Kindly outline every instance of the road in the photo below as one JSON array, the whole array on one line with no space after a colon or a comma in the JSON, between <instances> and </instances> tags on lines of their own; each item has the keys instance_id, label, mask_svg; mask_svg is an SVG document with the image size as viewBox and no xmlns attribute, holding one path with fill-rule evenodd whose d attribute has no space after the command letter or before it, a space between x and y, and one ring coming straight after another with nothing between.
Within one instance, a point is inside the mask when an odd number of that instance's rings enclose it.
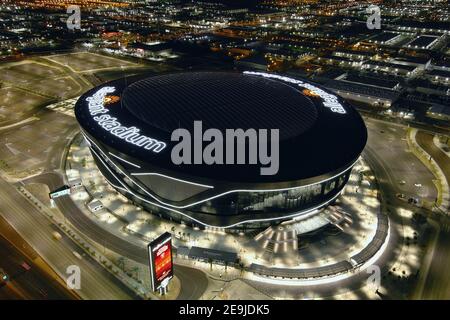
<instances>
[{"instance_id":1,"label":"road","mask_svg":"<svg viewBox=\"0 0 450 320\"><path fill-rule=\"evenodd\" d=\"M0 268L9 275L9 281L0 283L0 299L28 299L39 300L43 299L62 300L71 300L76 297L65 287L42 270L30 259L21 252L2 236L0 236L0 255L2 258L0 261ZM21 265L26 263L26 269ZM27 270L28 266L32 267Z\"/></svg>"},{"instance_id":2,"label":"road","mask_svg":"<svg viewBox=\"0 0 450 320\"><path fill-rule=\"evenodd\" d=\"M440 216L435 219L439 228L437 239L435 246L432 250L433 254L423 289L418 298L425 299L450 299L450 278L447 273L450 269L450 219L448 217ZM426 152L432 156L442 170L448 182L450 182L450 159L445 153L434 144L432 134L424 131L418 131L416 137L418 143Z\"/></svg>"},{"instance_id":3,"label":"road","mask_svg":"<svg viewBox=\"0 0 450 320\"><path fill-rule=\"evenodd\" d=\"M437 225L438 231L436 243L431 243L429 249L432 253L428 270L424 270L425 266L421 269L421 273L426 271L426 278L424 284L421 285L414 297L417 299L450 299L450 279L448 276L448 270L450 270L450 224L447 218L441 217L437 219L433 216L429 217L438 221ZM416 139L420 146L435 159L446 175L447 179L449 178L450 166L450 162L447 155L440 150L433 142L433 135L427 132L421 131L417 132ZM414 179L430 190L431 186L424 184L433 180L434 176L426 177L432 173L420 175L422 168ZM384 188L388 190L392 193L396 192L395 183L392 177L391 181L383 181L383 179L379 179L381 183L384 183ZM378 151L376 152L369 147L365 151L371 153L372 157L382 157ZM428 198L431 200L435 197L436 192L427 191ZM402 205L394 199L390 199L393 203L397 202L400 207ZM392 171L388 163L385 170ZM389 175L393 176L393 173Z\"/></svg>"},{"instance_id":4,"label":"road","mask_svg":"<svg viewBox=\"0 0 450 320\"><path fill-rule=\"evenodd\" d=\"M420 196L434 202L437 196L437 191L432 182L435 178L429 170L411 153L400 152L400 149L388 151L402 140L398 136L396 143L389 142L389 147L385 147L387 151L383 153L382 138L390 129L384 126L382 121L377 121L378 125L374 128L385 131L376 135L376 130L370 130L372 136L369 145L365 148L365 153L370 155L368 160L373 159L378 161L369 161L372 168L375 172L380 186L386 191L387 208L392 212L399 207L403 207L418 211L418 209L391 196L397 192L401 192L407 195L414 195L414 183L422 184ZM421 266L420 272L426 274L425 282L420 281L413 295L414 299L450 299L450 279L447 274L450 269L450 228L448 218L441 217L437 221L438 231L436 243L429 243L429 250L433 250L428 269L425 264ZM432 135L419 130L416 137L418 143L430 154L437 159L438 163L448 170L450 166L447 155L434 145ZM436 220L434 214L424 209L419 210L428 213L429 219ZM399 178L407 182L404 186L396 183ZM389 151L394 154L389 156Z\"/></svg>"},{"instance_id":5,"label":"road","mask_svg":"<svg viewBox=\"0 0 450 320\"><path fill-rule=\"evenodd\" d=\"M439 223L440 228L437 241L433 251L433 254L426 279L421 293L419 293L419 299L425 299L450 300L450 278L448 274L450 267L450 220L446 217L442 217Z\"/></svg>"},{"instance_id":6,"label":"road","mask_svg":"<svg viewBox=\"0 0 450 320\"><path fill-rule=\"evenodd\" d=\"M57 206L71 224L77 229L82 231L84 235L100 244L104 245L111 250L123 256L146 265L148 264L148 255L145 247L140 247L133 243L127 241L112 234L95 223L80 210L70 197L61 197L54 200ZM187 300L195 300L201 297L208 285L208 280L205 274L198 270L184 266L176 265L174 271L181 283L181 290L178 299ZM53 173L45 173L35 177L25 180L24 183L39 183L46 184L52 191L64 184L61 174Z\"/></svg>"},{"instance_id":7,"label":"road","mask_svg":"<svg viewBox=\"0 0 450 320\"><path fill-rule=\"evenodd\" d=\"M369 134L368 141L366 149L372 156L376 156L384 167L388 172L389 182L390 186L385 186L392 192L405 194L407 197L412 196L418 196L429 201L434 202L437 196L437 191L433 182L434 176L409 150L406 140L406 133L407 127L401 125L373 119L365 119Z\"/></svg>"},{"instance_id":8,"label":"road","mask_svg":"<svg viewBox=\"0 0 450 320\"><path fill-rule=\"evenodd\" d=\"M81 281L82 289L78 292L83 299L130 299L135 298L134 294L101 266L87 257L80 260L73 253L73 251L79 251L78 246L69 239L65 239L65 241L57 241L52 238L53 226L41 212L32 205L12 186L0 177L0 213L11 225L36 251L40 256L44 258L61 277L65 279L65 272L68 266L73 265L78 265L81 270Z\"/></svg>"},{"instance_id":9,"label":"road","mask_svg":"<svg viewBox=\"0 0 450 320\"><path fill-rule=\"evenodd\" d=\"M419 130L416 135L416 140L420 147L426 151L436 162L442 170L448 182L450 182L450 159L448 155L444 153L441 149L436 146L433 141L433 134L423 131Z\"/></svg>"}]
</instances>

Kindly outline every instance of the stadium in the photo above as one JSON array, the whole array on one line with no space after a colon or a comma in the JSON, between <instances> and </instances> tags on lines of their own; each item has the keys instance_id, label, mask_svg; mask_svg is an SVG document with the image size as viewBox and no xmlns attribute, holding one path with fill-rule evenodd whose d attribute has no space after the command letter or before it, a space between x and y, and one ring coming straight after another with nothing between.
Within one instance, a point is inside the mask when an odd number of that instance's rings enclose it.
<instances>
[{"instance_id":1,"label":"stadium","mask_svg":"<svg viewBox=\"0 0 450 320\"><path fill-rule=\"evenodd\" d=\"M341 193L349 178L353 166L358 159L367 141L367 131L361 116L348 103L317 85L307 81L271 73L247 71L243 72L220 72L198 71L134 77L113 81L93 89L81 96L75 107L75 114L87 143L99 169L111 185L137 205L163 218L199 228L221 228L233 231L247 231L269 226L291 218L316 214L321 209L334 202ZM229 129L279 129L279 161L276 174L263 175L259 164L204 164L175 164L171 156L171 151L177 143L171 139L173 132L181 127L193 133L194 121L201 121L204 130L215 128L223 132Z\"/></svg>"}]
</instances>

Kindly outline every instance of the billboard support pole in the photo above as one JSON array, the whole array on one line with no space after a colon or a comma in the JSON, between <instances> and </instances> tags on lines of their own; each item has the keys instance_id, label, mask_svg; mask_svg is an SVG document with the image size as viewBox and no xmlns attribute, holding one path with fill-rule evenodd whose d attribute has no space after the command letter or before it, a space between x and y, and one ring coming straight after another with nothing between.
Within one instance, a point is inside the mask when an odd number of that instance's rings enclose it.
<instances>
[{"instance_id":1,"label":"billboard support pole","mask_svg":"<svg viewBox=\"0 0 450 320\"><path fill-rule=\"evenodd\" d=\"M168 288L169 278L165 278L161 284L160 289L160 294L163 295L167 294L168 290Z\"/></svg>"},{"instance_id":2,"label":"billboard support pole","mask_svg":"<svg viewBox=\"0 0 450 320\"><path fill-rule=\"evenodd\" d=\"M168 290L167 291L167 286L162 286L159 288L159 292L162 296L166 295Z\"/></svg>"}]
</instances>

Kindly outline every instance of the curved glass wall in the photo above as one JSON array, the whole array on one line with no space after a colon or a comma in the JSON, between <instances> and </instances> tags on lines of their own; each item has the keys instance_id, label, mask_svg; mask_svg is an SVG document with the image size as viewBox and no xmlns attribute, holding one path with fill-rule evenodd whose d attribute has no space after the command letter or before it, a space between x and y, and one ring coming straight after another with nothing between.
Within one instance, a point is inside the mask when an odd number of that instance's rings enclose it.
<instances>
[{"instance_id":1,"label":"curved glass wall","mask_svg":"<svg viewBox=\"0 0 450 320\"><path fill-rule=\"evenodd\" d=\"M117 190L137 204L156 214L168 219L192 225L202 226L202 224L220 227L250 220L266 220L248 223L244 226L239 226L235 228L260 228L286 219L284 217L319 206L327 202L340 192L348 180L351 170L347 170L345 173L326 181L302 187L280 191L258 192L232 192L182 209L168 210L152 204L122 190ZM114 175L110 174L98 160L97 163L102 172L111 179L119 179L143 199L156 203L157 202L137 186L135 181L124 175L108 157L100 156ZM97 154L102 155L101 151L91 146ZM146 188L151 194L152 190Z\"/></svg>"}]
</instances>

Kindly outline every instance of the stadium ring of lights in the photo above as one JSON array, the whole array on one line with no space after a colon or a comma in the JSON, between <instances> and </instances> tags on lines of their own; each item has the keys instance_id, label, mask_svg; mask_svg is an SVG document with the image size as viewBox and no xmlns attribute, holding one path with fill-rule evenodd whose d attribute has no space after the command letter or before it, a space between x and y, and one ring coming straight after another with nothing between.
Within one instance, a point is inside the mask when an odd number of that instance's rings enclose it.
<instances>
[{"instance_id":1,"label":"stadium ring of lights","mask_svg":"<svg viewBox=\"0 0 450 320\"><path fill-rule=\"evenodd\" d=\"M235 231L246 231L267 226L297 216L314 214L337 198L347 182L352 168L367 142L367 130L359 113L345 101L317 85L307 81L270 73L249 71L241 72L202 72L185 72L148 76L136 76L113 81L92 89L80 97L75 106L75 114L98 167L110 184L136 204L164 218L197 227L225 228ZM194 135L194 121L201 120L203 132L209 128L215 128L223 132L227 129L279 129L279 171L272 175L261 175L262 164L173 164L170 151L179 142L171 140L172 131L183 127Z\"/></svg>"}]
</instances>

